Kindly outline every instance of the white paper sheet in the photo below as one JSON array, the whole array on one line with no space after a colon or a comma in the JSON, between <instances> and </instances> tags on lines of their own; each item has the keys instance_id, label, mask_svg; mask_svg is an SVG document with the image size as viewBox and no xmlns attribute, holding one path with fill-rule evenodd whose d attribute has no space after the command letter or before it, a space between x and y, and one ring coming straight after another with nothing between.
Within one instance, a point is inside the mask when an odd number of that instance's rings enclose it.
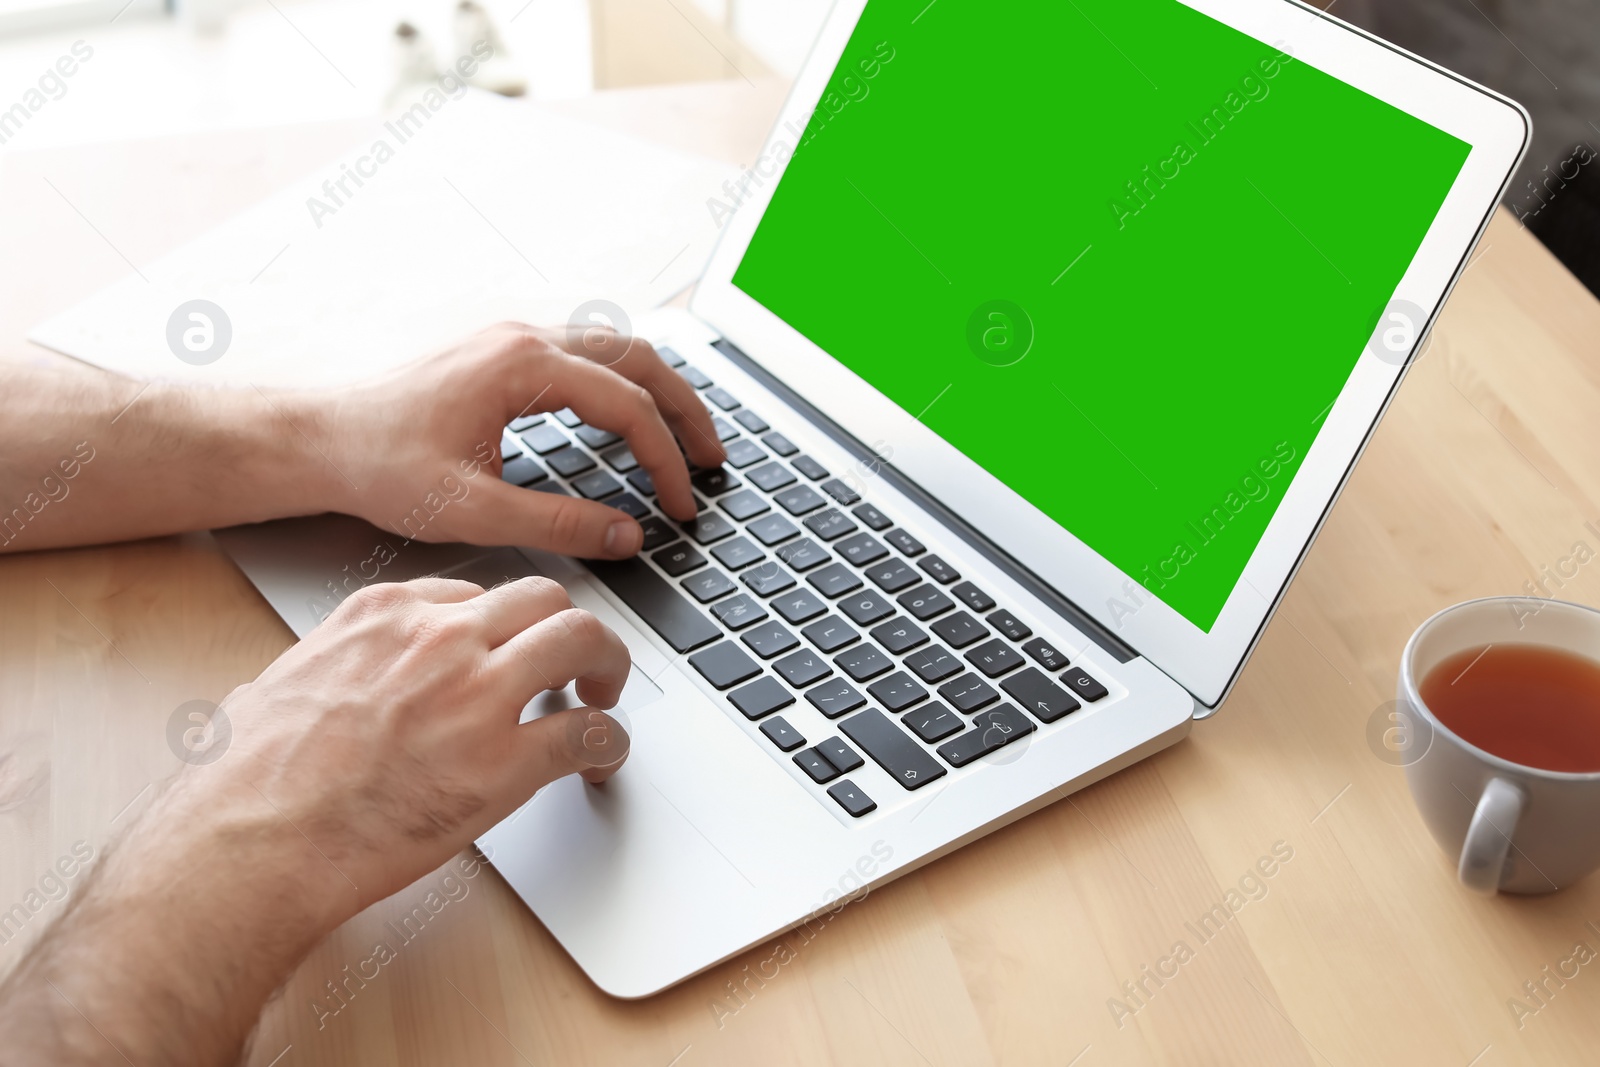
<instances>
[{"instance_id":1,"label":"white paper sheet","mask_svg":"<svg viewBox=\"0 0 1600 1067\"><path fill-rule=\"evenodd\" d=\"M301 386L346 381L404 363L498 320L564 324L584 302L604 298L633 318L670 298L698 278L718 233L706 204L732 171L728 165L545 113L539 108L473 92L403 126L374 121L371 137L343 157L153 264L33 329L30 340L88 362L141 377ZM200 366L177 357L168 342L169 319L180 305L200 298L221 307L231 326L232 339L222 357Z\"/></svg>"}]
</instances>

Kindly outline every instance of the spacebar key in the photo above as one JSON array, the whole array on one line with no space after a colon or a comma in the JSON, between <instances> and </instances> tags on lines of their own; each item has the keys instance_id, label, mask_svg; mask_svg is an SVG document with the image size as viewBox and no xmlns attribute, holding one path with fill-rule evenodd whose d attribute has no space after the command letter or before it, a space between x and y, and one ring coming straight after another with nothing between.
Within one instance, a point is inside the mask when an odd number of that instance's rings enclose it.
<instances>
[{"instance_id":1,"label":"spacebar key","mask_svg":"<svg viewBox=\"0 0 1600 1067\"><path fill-rule=\"evenodd\" d=\"M904 732L880 711L872 709L845 720L841 724L841 730L907 790L915 789L946 774L946 770Z\"/></svg>"},{"instance_id":2,"label":"spacebar key","mask_svg":"<svg viewBox=\"0 0 1600 1067\"><path fill-rule=\"evenodd\" d=\"M686 598L637 558L618 561L585 561L591 572L615 593L677 652L685 653L722 637L722 630Z\"/></svg>"}]
</instances>

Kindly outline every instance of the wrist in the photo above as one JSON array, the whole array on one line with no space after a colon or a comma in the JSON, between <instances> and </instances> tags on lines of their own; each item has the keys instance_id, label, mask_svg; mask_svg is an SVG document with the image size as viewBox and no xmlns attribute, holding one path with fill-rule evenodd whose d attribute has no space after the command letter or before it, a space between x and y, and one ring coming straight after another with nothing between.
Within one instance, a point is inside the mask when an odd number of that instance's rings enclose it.
<instances>
[{"instance_id":1,"label":"wrist","mask_svg":"<svg viewBox=\"0 0 1600 1067\"><path fill-rule=\"evenodd\" d=\"M263 963L292 967L299 957L361 908L357 891L297 823L252 783L257 768L223 764L189 767L129 833L127 840L112 857L121 875L115 888L132 903L151 908L181 907L218 926L237 926L235 948L265 928L273 931L257 949Z\"/></svg>"},{"instance_id":2,"label":"wrist","mask_svg":"<svg viewBox=\"0 0 1600 1067\"><path fill-rule=\"evenodd\" d=\"M256 468L254 472L256 484L272 486L281 501L272 517L314 514L332 511L350 512L354 487L338 464L342 450L336 440L338 393L328 390L253 390L251 397L258 408L259 442L255 450Z\"/></svg>"},{"instance_id":3,"label":"wrist","mask_svg":"<svg viewBox=\"0 0 1600 1067\"><path fill-rule=\"evenodd\" d=\"M324 395L311 391L265 389L253 386L200 386L154 383L138 402L139 421L129 421L128 434L148 434L152 425L173 436L178 443L168 454L175 470L213 470L204 511L219 510L226 518L223 524L263 521L340 509L338 486L344 484L327 457L330 420Z\"/></svg>"}]
</instances>

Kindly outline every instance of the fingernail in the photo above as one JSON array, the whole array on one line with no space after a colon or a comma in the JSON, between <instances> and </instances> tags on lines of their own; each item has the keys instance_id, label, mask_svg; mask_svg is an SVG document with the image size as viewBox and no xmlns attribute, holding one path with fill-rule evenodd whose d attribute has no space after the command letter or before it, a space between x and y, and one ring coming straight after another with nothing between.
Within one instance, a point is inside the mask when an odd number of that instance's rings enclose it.
<instances>
[{"instance_id":1,"label":"fingernail","mask_svg":"<svg viewBox=\"0 0 1600 1067\"><path fill-rule=\"evenodd\" d=\"M624 520L613 523L609 526L604 539L604 548L608 554L621 557L634 555L641 547L643 534L640 526L632 521Z\"/></svg>"},{"instance_id":2,"label":"fingernail","mask_svg":"<svg viewBox=\"0 0 1600 1067\"><path fill-rule=\"evenodd\" d=\"M609 713L591 709L570 719L569 736L575 758L587 768L599 770L614 768L626 759L631 747L631 735L625 722L626 715L616 708Z\"/></svg>"}]
</instances>

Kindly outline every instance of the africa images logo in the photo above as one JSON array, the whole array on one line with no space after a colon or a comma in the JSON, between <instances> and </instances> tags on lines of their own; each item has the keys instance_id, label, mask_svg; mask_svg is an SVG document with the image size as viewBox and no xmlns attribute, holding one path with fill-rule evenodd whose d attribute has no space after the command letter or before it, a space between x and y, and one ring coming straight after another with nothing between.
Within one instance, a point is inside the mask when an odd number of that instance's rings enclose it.
<instances>
[{"instance_id":1,"label":"africa images logo","mask_svg":"<svg viewBox=\"0 0 1600 1067\"><path fill-rule=\"evenodd\" d=\"M169 749L182 762L196 766L209 764L221 758L230 746L233 732L230 719L218 705L199 699L187 702L174 709L169 717L166 734Z\"/></svg>"},{"instance_id":2,"label":"africa images logo","mask_svg":"<svg viewBox=\"0 0 1600 1067\"><path fill-rule=\"evenodd\" d=\"M1020 362L1030 351L1034 341L1034 325L1025 309L1013 302L1005 300L991 300L977 306L969 317L966 332L968 347L981 361L996 367L1006 367Z\"/></svg>"},{"instance_id":3,"label":"africa images logo","mask_svg":"<svg viewBox=\"0 0 1600 1067\"><path fill-rule=\"evenodd\" d=\"M201 366L215 362L225 354L231 344L232 334L231 320L219 305L207 300L195 298L180 305L170 314L166 327L166 338L169 348L177 358L192 365Z\"/></svg>"}]
</instances>

